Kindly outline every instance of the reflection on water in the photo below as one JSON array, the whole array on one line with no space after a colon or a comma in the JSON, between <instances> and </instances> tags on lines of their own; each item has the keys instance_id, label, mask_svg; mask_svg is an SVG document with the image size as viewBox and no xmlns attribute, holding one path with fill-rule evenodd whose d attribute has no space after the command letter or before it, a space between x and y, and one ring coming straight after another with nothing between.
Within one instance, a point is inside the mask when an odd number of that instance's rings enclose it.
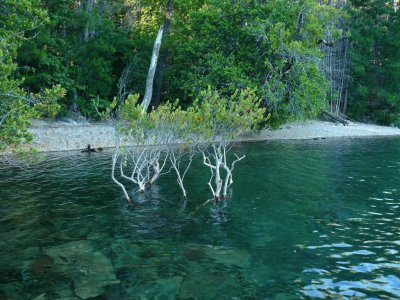
<instances>
[{"instance_id":1,"label":"reflection on water","mask_svg":"<svg viewBox=\"0 0 400 300\"><path fill-rule=\"evenodd\" d=\"M248 155L237 167L231 199L216 205L202 205L210 197L207 187L209 175L198 159L188 176L189 201L184 203L171 173L162 179L145 195L135 195L135 205L128 205L109 177L110 159L108 152L91 155L76 153L51 155L46 161L25 169L4 168L0 170L0 299L151 299L300 299L305 298L338 299L400 299L400 190L400 139L367 139L355 140L241 144L234 151Z\"/></svg>"},{"instance_id":2,"label":"reflection on water","mask_svg":"<svg viewBox=\"0 0 400 300\"><path fill-rule=\"evenodd\" d=\"M358 297L376 297L376 299L387 299L400 298L400 258L398 254L399 244L399 239L400 218L393 216L398 216L399 201L384 195L396 193L396 188L389 191L376 190L375 194L381 193L383 197L367 197L368 209L357 212L354 217L337 224L328 222L326 229L330 234L319 236L321 244L323 240L341 239L342 243L338 244L308 245L299 245L300 248L326 258L328 270L309 268L305 268L303 272L314 272L319 276L313 276L311 284L305 285L301 292L307 296L323 298L335 295ZM313 232L318 235L320 231Z\"/></svg>"}]
</instances>

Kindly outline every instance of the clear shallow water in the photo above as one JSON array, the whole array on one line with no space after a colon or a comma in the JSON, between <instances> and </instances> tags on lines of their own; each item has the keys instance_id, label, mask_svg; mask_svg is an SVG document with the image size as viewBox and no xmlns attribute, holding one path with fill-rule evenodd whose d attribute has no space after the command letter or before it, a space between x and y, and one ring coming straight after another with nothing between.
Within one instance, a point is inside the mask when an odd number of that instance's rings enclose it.
<instances>
[{"instance_id":1,"label":"clear shallow water","mask_svg":"<svg viewBox=\"0 0 400 300\"><path fill-rule=\"evenodd\" d=\"M163 177L146 195L137 195L133 206L126 204L119 189L109 180L110 158L108 153L92 155L74 153L53 155L43 162L25 169L4 168L0 170L0 299L77 299L81 298L116 299L305 299L313 298L340 299L400 299L400 139L367 139L352 140L241 144L234 150L238 153L247 153L246 159L237 165L231 200L215 205L201 206L210 196L207 188L208 172L198 161L188 176L189 201L185 207L181 200L180 191L172 176Z\"/></svg>"}]
</instances>

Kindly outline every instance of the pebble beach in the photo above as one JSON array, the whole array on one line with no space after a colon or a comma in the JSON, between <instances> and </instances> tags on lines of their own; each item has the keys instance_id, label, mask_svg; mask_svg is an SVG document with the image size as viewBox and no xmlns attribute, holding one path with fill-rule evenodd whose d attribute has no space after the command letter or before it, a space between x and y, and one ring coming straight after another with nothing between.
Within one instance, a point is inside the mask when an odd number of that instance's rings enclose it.
<instances>
[{"instance_id":1,"label":"pebble beach","mask_svg":"<svg viewBox=\"0 0 400 300\"><path fill-rule=\"evenodd\" d=\"M66 122L44 121L33 121L29 131L33 134L34 139L31 145L41 152L66 151L83 149L89 144L94 148L111 148L115 146L116 137L114 129L112 125L105 123L90 123ZM287 124L276 130L264 129L257 134L246 134L240 137L237 141L250 141L283 140L297 140L351 138L370 137L400 137L400 129L396 128L355 122L351 122L346 126L325 121L307 121Z\"/></svg>"}]
</instances>

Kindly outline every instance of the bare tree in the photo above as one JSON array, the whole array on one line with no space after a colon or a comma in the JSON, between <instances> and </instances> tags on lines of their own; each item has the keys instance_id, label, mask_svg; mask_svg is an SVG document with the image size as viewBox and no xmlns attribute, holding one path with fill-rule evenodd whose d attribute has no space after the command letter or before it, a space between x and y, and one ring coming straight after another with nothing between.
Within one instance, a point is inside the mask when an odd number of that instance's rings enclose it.
<instances>
[{"instance_id":1,"label":"bare tree","mask_svg":"<svg viewBox=\"0 0 400 300\"><path fill-rule=\"evenodd\" d=\"M225 139L215 140L212 144L210 149L204 146L199 148L203 158L203 164L209 168L211 173L211 176L208 184L215 200L220 200L228 197L228 189L233 183L233 171L236 163L245 158L245 155L240 157L234 153L235 158L230 164L228 161L228 154L232 147L233 142L229 140Z\"/></svg>"},{"instance_id":2,"label":"bare tree","mask_svg":"<svg viewBox=\"0 0 400 300\"><path fill-rule=\"evenodd\" d=\"M329 108L329 112L334 115L338 116L346 113L348 97L348 88L350 76L350 65L349 44L349 40L347 36L347 25L343 17L340 16L326 26L324 39L319 42L324 56L320 66L328 82L329 86L327 97ZM341 0L337 1L333 1L330 5L339 10L343 8L345 4L346 0ZM341 36L338 38L333 38L336 33L341 32Z\"/></svg>"},{"instance_id":3,"label":"bare tree","mask_svg":"<svg viewBox=\"0 0 400 300\"><path fill-rule=\"evenodd\" d=\"M119 160L119 144L116 149L114 151L112 158L112 168L111 177L114 182L121 188L128 202L131 202L131 200L127 192L125 187L121 182L116 179L115 174L115 170L117 163L118 158Z\"/></svg>"},{"instance_id":4,"label":"bare tree","mask_svg":"<svg viewBox=\"0 0 400 300\"><path fill-rule=\"evenodd\" d=\"M191 166L195 153L196 153L195 148L195 144L190 144L186 146L178 144L170 145L171 149L170 154L170 161L171 165L174 170L177 177L177 182L182 192L184 199L187 200L187 192L184 185L184 180L186 175L188 171Z\"/></svg>"},{"instance_id":5,"label":"bare tree","mask_svg":"<svg viewBox=\"0 0 400 300\"><path fill-rule=\"evenodd\" d=\"M128 96L128 95L132 94L133 90L129 88L129 84L130 84L132 80L133 66L132 64L128 64L123 70L117 84L118 91L117 98L119 104L123 103Z\"/></svg>"}]
</instances>

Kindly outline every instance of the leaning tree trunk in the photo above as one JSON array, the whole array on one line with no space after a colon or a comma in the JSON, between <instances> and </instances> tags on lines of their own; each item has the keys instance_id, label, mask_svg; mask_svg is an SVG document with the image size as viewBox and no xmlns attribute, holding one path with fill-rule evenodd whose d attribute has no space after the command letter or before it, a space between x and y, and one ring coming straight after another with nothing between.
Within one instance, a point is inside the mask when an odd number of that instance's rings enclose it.
<instances>
[{"instance_id":1,"label":"leaning tree trunk","mask_svg":"<svg viewBox=\"0 0 400 300\"><path fill-rule=\"evenodd\" d=\"M155 94L152 100L152 106L154 107L158 107L161 97L163 86L163 81L166 68L166 63L169 53L168 48L164 48L161 52L159 60L159 65L157 75L156 90ZM169 35L171 25L171 21L173 12L173 1L171 0L167 0L166 7L166 15L164 23L164 41Z\"/></svg>"},{"instance_id":2,"label":"leaning tree trunk","mask_svg":"<svg viewBox=\"0 0 400 300\"><path fill-rule=\"evenodd\" d=\"M146 83L146 88L144 98L142 104L143 109L142 110L143 113L146 112L150 104L152 96L153 90L154 77L155 75L160 48L163 34L164 30L164 25L161 25L159 29L158 34L156 40L154 44L152 56L147 78Z\"/></svg>"}]
</instances>

